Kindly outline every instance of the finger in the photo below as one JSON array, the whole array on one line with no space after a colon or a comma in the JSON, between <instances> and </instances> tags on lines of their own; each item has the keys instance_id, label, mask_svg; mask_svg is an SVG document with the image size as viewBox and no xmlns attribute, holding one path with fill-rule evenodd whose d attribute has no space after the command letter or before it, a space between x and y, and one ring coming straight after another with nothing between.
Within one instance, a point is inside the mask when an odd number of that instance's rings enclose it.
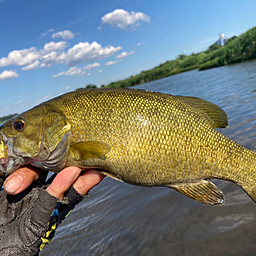
<instances>
[{"instance_id":1,"label":"finger","mask_svg":"<svg viewBox=\"0 0 256 256\"><path fill-rule=\"evenodd\" d=\"M81 169L77 167L68 167L64 169L59 173L58 173L52 182L47 189L46 189L48 193L57 198L62 199L65 193L70 187L73 183L78 177L81 171Z\"/></svg>"},{"instance_id":2,"label":"finger","mask_svg":"<svg viewBox=\"0 0 256 256\"><path fill-rule=\"evenodd\" d=\"M17 194L23 191L35 181L38 180L41 175L42 171L39 170L34 168L28 167L22 167L12 174L5 180L4 185L3 185L6 192L13 195Z\"/></svg>"},{"instance_id":3,"label":"finger","mask_svg":"<svg viewBox=\"0 0 256 256\"><path fill-rule=\"evenodd\" d=\"M87 171L80 175L77 179L73 184L73 186L77 192L83 195L86 195L90 190L91 189L98 184L103 180L105 176L97 171L95 170L87 170Z\"/></svg>"}]
</instances>

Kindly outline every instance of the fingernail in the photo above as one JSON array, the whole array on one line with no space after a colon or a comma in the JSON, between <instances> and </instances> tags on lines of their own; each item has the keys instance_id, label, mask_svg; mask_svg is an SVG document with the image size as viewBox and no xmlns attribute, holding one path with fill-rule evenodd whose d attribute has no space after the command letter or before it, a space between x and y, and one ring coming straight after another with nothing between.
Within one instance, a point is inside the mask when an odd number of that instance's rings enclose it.
<instances>
[{"instance_id":1,"label":"fingernail","mask_svg":"<svg viewBox=\"0 0 256 256\"><path fill-rule=\"evenodd\" d=\"M17 175L7 180L6 181L4 184L4 190L5 188L6 192L8 192L13 194L14 193L21 187L24 182L23 177L21 175Z\"/></svg>"}]
</instances>

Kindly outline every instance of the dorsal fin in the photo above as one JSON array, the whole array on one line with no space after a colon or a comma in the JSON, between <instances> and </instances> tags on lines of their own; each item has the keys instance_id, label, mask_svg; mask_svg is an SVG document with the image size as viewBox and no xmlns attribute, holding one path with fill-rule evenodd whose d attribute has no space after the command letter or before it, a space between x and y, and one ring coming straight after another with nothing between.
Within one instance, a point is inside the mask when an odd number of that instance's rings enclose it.
<instances>
[{"instance_id":1,"label":"dorsal fin","mask_svg":"<svg viewBox=\"0 0 256 256\"><path fill-rule=\"evenodd\" d=\"M228 119L227 115L223 109L222 109L218 106L208 101L198 98L194 97L176 96L178 99L183 101L191 106L196 109L208 119L214 128L224 128L228 127Z\"/></svg>"}]
</instances>

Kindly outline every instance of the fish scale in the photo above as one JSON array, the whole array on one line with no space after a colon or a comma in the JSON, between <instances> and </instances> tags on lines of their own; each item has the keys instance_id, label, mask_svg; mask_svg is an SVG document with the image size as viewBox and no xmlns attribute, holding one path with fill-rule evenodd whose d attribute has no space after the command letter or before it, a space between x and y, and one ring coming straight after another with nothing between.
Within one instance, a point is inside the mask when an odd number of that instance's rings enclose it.
<instances>
[{"instance_id":1,"label":"fish scale","mask_svg":"<svg viewBox=\"0 0 256 256\"><path fill-rule=\"evenodd\" d=\"M89 109L90 114L83 112L84 119L93 125L84 125L80 133L88 135L78 139L83 140L98 140L107 143L111 142L111 138L120 138L120 131L125 139L131 137L136 141L137 151L133 154L140 158L143 157L142 153L139 149L141 148L139 144L142 143L145 148L152 148L157 147L166 154L162 154L166 159L166 164L171 163L163 147L163 142L169 142L169 152L175 152L175 150L180 148L180 141L172 144L172 137L176 137L179 130L175 129L175 125L178 119L178 125L184 130L185 134L181 134L180 140L186 139L188 145L181 151L186 152L190 152L193 157L199 156L193 154L194 149L198 149L197 144L194 148L192 145L199 142L208 143L215 151L219 140L216 136L208 137L207 127L202 127L203 124L200 124L200 117L195 110L191 111L191 108L183 110L179 101L171 105L163 104L162 94L156 93L154 94L157 100L152 99L145 101L145 98L152 97L152 94L144 91L137 91L128 90L128 93L120 95L122 97L117 97L116 90L109 90L108 93L102 93L102 91L92 91L86 99L86 94L82 94L82 100L76 95L67 93L67 97L72 97L69 101L74 99L75 105L80 106L81 102L86 105L84 109ZM77 111L80 115L78 108L68 108L68 111L63 113L66 117L73 116ZM104 118L106 112L106 107L117 110L110 117ZM152 123L147 130L142 119L137 116L143 117L148 120ZM161 157L158 150L152 151L156 153L155 159L149 156L152 161L157 160ZM189 123L186 115L191 114L189 111L196 113L194 119L191 115ZM97 134L96 130L101 130L102 124L106 132ZM71 123L75 130L81 120L77 122ZM54 101L53 107L58 109L58 102ZM201 148L200 153L205 156L206 154ZM197 128L198 132L196 133L191 127ZM118 152L116 152L114 157L119 158ZM103 120L98 120L96 116L100 116ZM169 137L165 131L171 131ZM127 124L134 125L127 129ZM144 135L142 135L140 129L143 130ZM194 144L191 140L191 136L194 141ZM105 127L110 127L109 131ZM153 132L157 136L152 136ZM101 108L97 109L100 104ZM71 133L75 136L75 132ZM98 94L102 95L99 98ZM59 105L62 106L62 101ZM207 132L203 133L204 129ZM167 102L171 100L168 98ZM107 124L110 122L112 125ZM119 140L119 143L123 142Z\"/></svg>"},{"instance_id":2,"label":"fish scale","mask_svg":"<svg viewBox=\"0 0 256 256\"><path fill-rule=\"evenodd\" d=\"M213 128L223 128L228 125L227 117L224 111L212 103L196 98L191 97L175 96L142 90L126 89L93 89L68 93L41 104L28 111L13 118L1 127L1 137L10 138L13 148L19 152L18 156L13 153L13 159L22 163L22 144L15 141L28 141L26 134L34 134L33 139L38 129L45 130L45 135L39 138L35 145L40 145L39 154L31 154L30 161L25 163L47 169L47 158L41 157L43 151L51 148L55 149L54 156L60 152L64 152L62 144L67 144L65 162L56 158L56 167L54 171L58 172L62 168L69 165L75 165L85 169L91 166L111 177L131 184L145 186L166 186L174 189L200 202L208 204L222 204L224 200L222 192L208 179L213 178L220 178L235 182L244 189L251 198L255 200L256 191L255 186L255 152L247 149L223 135ZM15 125L19 120L25 124L23 131L17 131ZM3 139L1 157L6 155L7 139ZM39 125L33 131L29 123L32 119L34 125L37 120ZM52 151L48 150L48 156L53 155ZM53 133L56 139L51 139ZM24 145L24 151L29 147ZM57 123L58 118L63 121ZM48 142L44 137L49 137Z\"/></svg>"}]
</instances>

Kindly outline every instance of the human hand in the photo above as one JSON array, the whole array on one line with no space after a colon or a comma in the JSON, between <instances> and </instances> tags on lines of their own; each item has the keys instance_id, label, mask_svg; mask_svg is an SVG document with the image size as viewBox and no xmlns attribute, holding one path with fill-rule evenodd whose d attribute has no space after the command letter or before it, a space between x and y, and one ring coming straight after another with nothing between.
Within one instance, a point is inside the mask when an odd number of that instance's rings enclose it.
<instances>
[{"instance_id":1,"label":"human hand","mask_svg":"<svg viewBox=\"0 0 256 256\"><path fill-rule=\"evenodd\" d=\"M68 167L63 170L59 173L57 175L53 181L50 185L46 190L53 196L62 199L64 194L72 184L74 188L79 194L84 195L88 193L92 187L96 186L105 176L101 174L95 170L89 170L80 175L81 169L77 167ZM5 181L3 186L5 190L8 194L15 195L23 191L28 187L41 176L43 171L41 170L30 167L21 167L21 168L9 176Z\"/></svg>"},{"instance_id":2,"label":"human hand","mask_svg":"<svg viewBox=\"0 0 256 256\"><path fill-rule=\"evenodd\" d=\"M37 255L42 240L43 242L40 249L51 240L55 232L56 228L75 205L80 202L93 186L97 185L104 177L104 176L94 170L89 170L79 176L81 170L76 167L70 167L65 169L58 174L46 190L40 185L35 187L35 181L31 186L30 184L41 176L42 172L31 168L23 167L8 177L4 184L4 188L9 194L4 191L0 191L0 235L0 255ZM58 204L57 215L55 209ZM73 183L73 186L70 190L69 188ZM53 210L55 214L52 216Z\"/></svg>"}]
</instances>

